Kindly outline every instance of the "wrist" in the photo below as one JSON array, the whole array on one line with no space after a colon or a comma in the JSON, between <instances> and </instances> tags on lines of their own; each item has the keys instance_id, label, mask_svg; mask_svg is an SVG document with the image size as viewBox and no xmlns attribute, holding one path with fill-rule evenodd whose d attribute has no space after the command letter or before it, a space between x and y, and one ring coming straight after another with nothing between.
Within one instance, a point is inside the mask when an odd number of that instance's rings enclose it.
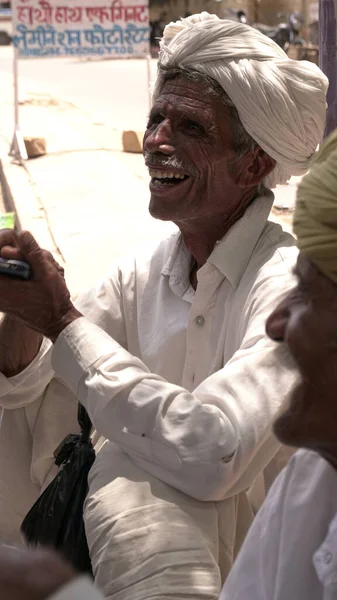
<instances>
[{"instance_id":1,"label":"wrist","mask_svg":"<svg viewBox=\"0 0 337 600\"><path fill-rule=\"evenodd\" d=\"M73 305L58 321L53 327L51 331L50 331L45 335L54 343L55 343L60 334L72 323L83 316Z\"/></svg>"},{"instance_id":2,"label":"wrist","mask_svg":"<svg viewBox=\"0 0 337 600\"><path fill-rule=\"evenodd\" d=\"M42 334L37 332L30 328L20 321L11 317L6 315L0 325L0 371L7 377L13 377L22 372L34 359L38 353L43 339Z\"/></svg>"}]
</instances>

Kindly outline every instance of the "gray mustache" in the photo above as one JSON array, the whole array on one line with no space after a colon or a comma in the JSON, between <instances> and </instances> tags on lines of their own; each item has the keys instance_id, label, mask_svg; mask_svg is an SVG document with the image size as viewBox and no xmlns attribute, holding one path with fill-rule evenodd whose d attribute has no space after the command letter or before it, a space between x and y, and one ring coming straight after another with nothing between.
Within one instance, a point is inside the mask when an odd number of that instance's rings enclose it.
<instances>
[{"instance_id":1,"label":"gray mustache","mask_svg":"<svg viewBox=\"0 0 337 600\"><path fill-rule=\"evenodd\" d=\"M166 157L164 155L155 153L145 152L144 154L145 162L151 164L151 166L157 166L165 168L170 168L178 170L183 172L188 175L193 175L191 168L186 166L181 160L176 157L172 156Z\"/></svg>"}]
</instances>

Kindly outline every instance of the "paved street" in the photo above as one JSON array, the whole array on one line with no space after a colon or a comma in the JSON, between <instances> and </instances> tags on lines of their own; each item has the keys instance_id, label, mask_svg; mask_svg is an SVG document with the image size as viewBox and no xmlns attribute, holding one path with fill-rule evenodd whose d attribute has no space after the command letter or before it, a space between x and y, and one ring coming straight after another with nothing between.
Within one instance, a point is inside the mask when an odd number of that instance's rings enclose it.
<instances>
[{"instance_id":1,"label":"paved street","mask_svg":"<svg viewBox=\"0 0 337 600\"><path fill-rule=\"evenodd\" d=\"M95 120L121 129L126 128L144 129L149 108L147 65L146 60L115 60L89 61L82 59L28 59L19 61L19 72L23 87L29 91L33 88L69 101L92 114ZM2 46L0 50L0 71L11 75L13 50L11 46ZM152 59L151 64L152 77L156 75L156 61Z\"/></svg>"}]
</instances>

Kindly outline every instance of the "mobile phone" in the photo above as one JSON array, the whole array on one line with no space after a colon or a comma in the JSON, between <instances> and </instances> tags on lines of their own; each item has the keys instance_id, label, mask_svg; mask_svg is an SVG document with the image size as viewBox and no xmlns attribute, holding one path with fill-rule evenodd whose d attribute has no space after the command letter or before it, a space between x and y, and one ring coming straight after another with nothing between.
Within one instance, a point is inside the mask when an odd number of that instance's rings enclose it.
<instances>
[{"instance_id":1,"label":"mobile phone","mask_svg":"<svg viewBox=\"0 0 337 600\"><path fill-rule=\"evenodd\" d=\"M26 280L29 280L31 275L31 270L29 264L23 261L9 259L5 259L0 257L0 274L8 275L9 276Z\"/></svg>"}]
</instances>

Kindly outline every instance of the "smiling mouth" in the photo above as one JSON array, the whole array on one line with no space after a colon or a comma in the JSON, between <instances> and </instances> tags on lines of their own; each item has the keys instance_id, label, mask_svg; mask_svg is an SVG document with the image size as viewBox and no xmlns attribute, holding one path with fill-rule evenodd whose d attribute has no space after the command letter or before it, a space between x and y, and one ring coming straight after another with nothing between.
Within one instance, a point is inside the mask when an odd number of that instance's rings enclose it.
<instances>
[{"instance_id":1,"label":"smiling mouth","mask_svg":"<svg viewBox=\"0 0 337 600\"><path fill-rule=\"evenodd\" d=\"M177 185L177 184L181 183L189 178L189 176L183 173L166 172L154 170L149 170L150 177L152 178L152 182L159 186Z\"/></svg>"}]
</instances>

